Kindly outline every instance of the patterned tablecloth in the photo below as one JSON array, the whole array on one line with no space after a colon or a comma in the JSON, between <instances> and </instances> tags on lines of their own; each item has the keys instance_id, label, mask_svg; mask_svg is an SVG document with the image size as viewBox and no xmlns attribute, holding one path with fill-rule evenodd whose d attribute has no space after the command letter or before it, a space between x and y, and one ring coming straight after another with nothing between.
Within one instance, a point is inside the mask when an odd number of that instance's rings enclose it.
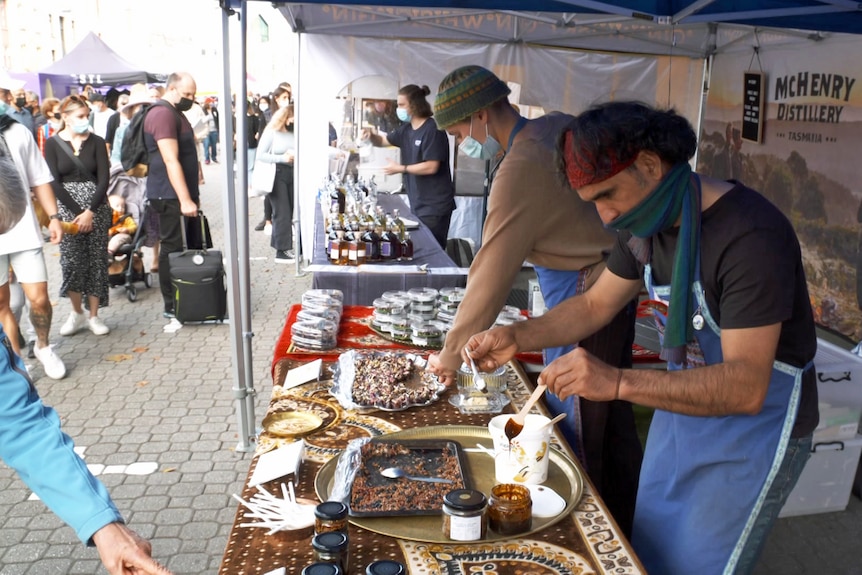
<instances>
[{"instance_id":1,"label":"patterned tablecloth","mask_svg":"<svg viewBox=\"0 0 862 575\"><path fill-rule=\"evenodd\" d=\"M525 537L491 542L440 544L403 540L371 532L351 524L349 528L350 546L350 575L361 575L369 562L388 558L404 562L412 575L562 575L598 573L641 574L644 570L584 473L584 494L571 514L551 526ZM401 429L445 425L486 426L491 415L463 414L448 402L449 391L433 404L404 411L360 414L343 410L328 394L326 387L315 382L287 390L281 389L287 372L314 357L291 350L288 356L275 360L273 369L274 383L270 410L284 409L286 401L291 407L302 408L303 403L313 403L323 421L331 421L332 425L306 438L306 451L296 480L298 496L316 500L314 480L323 463L338 454L351 438L376 436ZM278 534L267 537L265 529L243 527L245 509L239 506L221 565L219 575L262 574L283 566L288 574L299 574L302 568L313 560L309 537L293 540ZM513 362L508 366L510 410L519 408L531 393L532 385L520 366ZM280 439L263 432L259 442L258 453L277 447ZM241 497L248 500L257 492L247 481ZM552 442L571 456L571 451L555 436ZM263 486L271 493L283 479ZM256 454L249 472L250 478L258 459Z\"/></svg>"}]
</instances>

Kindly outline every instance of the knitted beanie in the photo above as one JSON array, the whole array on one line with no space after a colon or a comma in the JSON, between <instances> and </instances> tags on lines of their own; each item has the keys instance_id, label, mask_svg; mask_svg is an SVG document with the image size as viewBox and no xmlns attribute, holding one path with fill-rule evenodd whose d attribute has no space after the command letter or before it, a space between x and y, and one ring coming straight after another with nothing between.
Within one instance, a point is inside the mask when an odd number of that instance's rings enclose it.
<instances>
[{"instance_id":1,"label":"knitted beanie","mask_svg":"<svg viewBox=\"0 0 862 575\"><path fill-rule=\"evenodd\" d=\"M490 71L480 66L471 65L456 69L445 77L439 86L434 108L434 117L439 128L445 129L467 118L473 114L484 109L508 96L511 92L508 86Z\"/></svg>"}]
</instances>

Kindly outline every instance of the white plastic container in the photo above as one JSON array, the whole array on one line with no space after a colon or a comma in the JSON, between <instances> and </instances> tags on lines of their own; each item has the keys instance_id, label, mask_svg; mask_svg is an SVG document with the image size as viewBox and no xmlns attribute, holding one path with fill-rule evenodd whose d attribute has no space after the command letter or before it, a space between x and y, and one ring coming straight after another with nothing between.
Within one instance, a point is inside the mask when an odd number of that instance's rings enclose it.
<instances>
[{"instance_id":1,"label":"white plastic container","mask_svg":"<svg viewBox=\"0 0 862 575\"><path fill-rule=\"evenodd\" d=\"M818 399L820 411L820 422L814 434L814 443L835 440L854 439L857 433L862 412L862 358L834 344L819 339L817 352L814 362L817 375Z\"/></svg>"},{"instance_id":2,"label":"white plastic container","mask_svg":"<svg viewBox=\"0 0 862 575\"><path fill-rule=\"evenodd\" d=\"M857 435L853 439L815 444L813 452L796 485L778 516L783 517L842 511L847 507L862 448L862 436Z\"/></svg>"}]
</instances>

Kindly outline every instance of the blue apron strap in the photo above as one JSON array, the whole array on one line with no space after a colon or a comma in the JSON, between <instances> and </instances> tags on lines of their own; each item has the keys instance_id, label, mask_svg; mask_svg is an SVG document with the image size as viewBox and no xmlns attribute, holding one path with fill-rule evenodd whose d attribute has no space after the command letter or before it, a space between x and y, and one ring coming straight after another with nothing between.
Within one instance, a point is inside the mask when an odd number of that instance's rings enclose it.
<instances>
[{"instance_id":1,"label":"blue apron strap","mask_svg":"<svg viewBox=\"0 0 862 575\"><path fill-rule=\"evenodd\" d=\"M509 137L507 146L506 150L507 152L512 148L514 138L526 124L528 120L525 117L521 116L514 126L512 131Z\"/></svg>"}]
</instances>

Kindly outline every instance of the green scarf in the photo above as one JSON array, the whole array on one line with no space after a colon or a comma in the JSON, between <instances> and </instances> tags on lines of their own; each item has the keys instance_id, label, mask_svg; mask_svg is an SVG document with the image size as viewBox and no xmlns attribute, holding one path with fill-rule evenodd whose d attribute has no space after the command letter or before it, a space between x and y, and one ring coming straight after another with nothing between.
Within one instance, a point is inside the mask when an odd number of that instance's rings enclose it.
<instances>
[{"instance_id":1,"label":"green scarf","mask_svg":"<svg viewBox=\"0 0 862 575\"><path fill-rule=\"evenodd\" d=\"M651 238L657 234L673 227L682 214L672 273L670 302L666 327L662 344L661 358L672 363L684 363L686 354L685 344L693 339L693 328L690 320L694 314L694 304L691 287L697 279L695 268L700 239L701 194L699 177L692 173L689 163L682 163L673 167L656 188L638 205L608 224L611 228L630 231L633 235L628 244L641 263L647 264L651 256Z\"/></svg>"}]
</instances>

